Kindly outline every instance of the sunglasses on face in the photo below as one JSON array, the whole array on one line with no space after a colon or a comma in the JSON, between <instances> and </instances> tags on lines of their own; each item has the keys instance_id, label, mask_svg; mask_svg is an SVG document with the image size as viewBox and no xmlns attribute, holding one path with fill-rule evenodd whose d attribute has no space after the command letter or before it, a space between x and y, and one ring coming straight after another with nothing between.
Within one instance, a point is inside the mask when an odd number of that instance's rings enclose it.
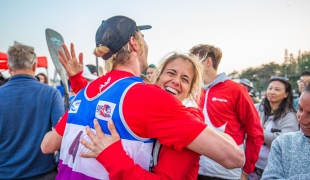
<instances>
[{"instance_id":1,"label":"sunglasses on face","mask_svg":"<svg viewBox=\"0 0 310 180\"><path fill-rule=\"evenodd\" d=\"M271 76L271 80L276 80L289 81L289 79L285 77L273 76Z\"/></svg>"}]
</instances>

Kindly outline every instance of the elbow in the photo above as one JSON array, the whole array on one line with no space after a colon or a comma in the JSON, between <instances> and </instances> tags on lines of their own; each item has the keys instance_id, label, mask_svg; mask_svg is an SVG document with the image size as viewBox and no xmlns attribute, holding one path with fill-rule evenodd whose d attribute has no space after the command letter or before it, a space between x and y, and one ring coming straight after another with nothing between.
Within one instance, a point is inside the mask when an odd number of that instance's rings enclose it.
<instances>
[{"instance_id":1,"label":"elbow","mask_svg":"<svg viewBox=\"0 0 310 180\"><path fill-rule=\"evenodd\" d=\"M245 156L243 152L238 148L238 150L232 157L228 158L226 158L226 162L222 165L227 169L229 169L242 168L244 166L245 162Z\"/></svg>"},{"instance_id":2,"label":"elbow","mask_svg":"<svg viewBox=\"0 0 310 180\"><path fill-rule=\"evenodd\" d=\"M47 154L54 153L54 151L51 151L48 145L48 144L43 141L41 144L41 150L43 154Z\"/></svg>"}]
</instances>

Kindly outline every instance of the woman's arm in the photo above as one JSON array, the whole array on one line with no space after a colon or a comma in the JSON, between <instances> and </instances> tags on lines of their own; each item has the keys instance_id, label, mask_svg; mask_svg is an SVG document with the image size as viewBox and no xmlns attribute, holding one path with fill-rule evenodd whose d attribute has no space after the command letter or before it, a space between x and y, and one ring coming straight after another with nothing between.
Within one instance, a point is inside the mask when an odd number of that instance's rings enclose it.
<instances>
[{"instance_id":1,"label":"woman's arm","mask_svg":"<svg viewBox=\"0 0 310 180\"><path fill-rule=\"evenodd\" d=\"M264 141L267 146L270 147L274 139L280 135L284 133L298 131L298 122L297 118L296 113L292 112L289 112L282 118L277 121L273 127L273 128L278 130L281 132L278 132L264 131Z\"/></svg>"}]
</instances>

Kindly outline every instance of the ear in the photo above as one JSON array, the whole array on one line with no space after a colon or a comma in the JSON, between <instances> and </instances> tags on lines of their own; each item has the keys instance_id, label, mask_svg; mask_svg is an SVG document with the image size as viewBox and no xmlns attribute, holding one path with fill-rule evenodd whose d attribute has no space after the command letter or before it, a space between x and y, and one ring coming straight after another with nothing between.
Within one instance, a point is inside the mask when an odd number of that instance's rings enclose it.
<instances>
[{"instance_id":1,"label":"ear","mask_svg":"<svg viewBox=\"0 0 310 180\"><path fill-rule=\"evenodd\" d=\"M133 51L138 51L139 50L139 46L137 40L132 36L129 41L130 46Z\"/></svg>"},{"instance_id":2,"label":"ear","mask_svg":"<svg viewBox=\"0 0 310 180\"><path fill-rule=\"evenodd\" d=\"M285 98L287 98L288 94L288 92L285 93Z\"/></svg>"},{"instance_id":3,"label":"ear","mask_svg":"<svg viewBox=\"0 0 310 180\"><path fill-rule=\"evenodd\" d=\"M9 65L9 63L7 63L7 65L10 75L13 76L13 70Z\"/></svg>"},{"instance_id":4,"label":"ear","mask_svg":"<svg viewBox=\"0 0 310 180\"><path fill-rule=\"evenodd\" d=\"M32 67L32 69L35 73L37 66L37 62L35 62Z\"/></svg>"},{"instance_id":5,"label":"ear","mask_svg":"<svg viewBox=\"0 0 310 180\"><path fill-rule=\"evenodd\" d=\"M211 57L207 57L205 61L207 67L209 67L213 65L213 63Z\"/></svg>"}]
</instances>

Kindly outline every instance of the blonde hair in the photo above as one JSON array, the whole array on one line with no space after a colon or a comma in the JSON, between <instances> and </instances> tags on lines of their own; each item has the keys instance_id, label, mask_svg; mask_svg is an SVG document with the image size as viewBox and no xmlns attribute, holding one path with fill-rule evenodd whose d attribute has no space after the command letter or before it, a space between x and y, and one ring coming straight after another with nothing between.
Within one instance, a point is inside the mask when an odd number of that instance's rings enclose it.
<instances>
[{"instance_id":1,"label":"blonde hair","mask_svg":"<svg viewBox=\"0 0 310 180\"><path fill-rule=\"evenodd\" d=\"M192 65L193 71L194 73L193 78L187 98L188 97L189 97L194 100L199 100L202 86L202 76L203 68L202 66L194 56L190 54L182 54L177 52L173 52L168 54L161 60L157 69L158 73L156 80L157 83L160 77L167 65L173 61L178 58L180 58L191 63Z\"/></svg>"},{"instance_id":2,"label":"blonde hair","mask_svg":"<svg viewBox=\"0 0 310 180\"><path fill-rule=\"evenodd\" d=\"M130 58L130 56L131 50L130 45L128 41L119 51L114 54L107 60L106 59L104 67L106 71L107 72L108 72L112 70L117 64L123 64L127 62ZM93 50L95 51L93 52L96 57L101 57L103 56L111 50L106 46L101 44ZM137 41L142 55L143 51L143 41L141 36L139 35L140 31L138 30L133 36Z\"/></svg>"}]
</instances>

